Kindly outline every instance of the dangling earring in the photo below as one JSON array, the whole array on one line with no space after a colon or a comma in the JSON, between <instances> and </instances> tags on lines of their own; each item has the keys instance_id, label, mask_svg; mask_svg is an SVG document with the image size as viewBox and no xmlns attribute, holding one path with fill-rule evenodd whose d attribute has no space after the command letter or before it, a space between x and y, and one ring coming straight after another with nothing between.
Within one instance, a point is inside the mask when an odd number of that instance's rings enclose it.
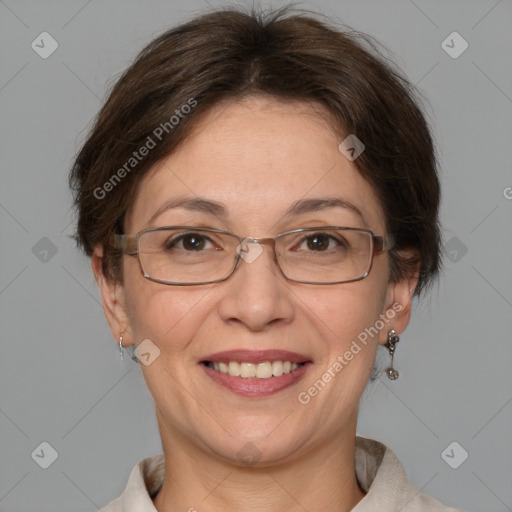
<instances>
[{"instance_id":1,"label":"dangling earring","mask_svg":"<svg viewBox=\"0 0 512 512\"><path fill-rule=\"evenodd\" d=\"M396 380L399 376L399 372L393 367L394 359L394 353L396 348L395 346L399 341L399 337L394 329L389 331L387 341L385 345L389 352L391 357L391 366L386 369L386 374L390 380Z\"/></svg>"},{"instance_id":2,"label":"dangling earring","mask_svg":"<svg viewBox=\"0 0 512 512\"><path fill-rule=\"evenodd\" d=\"M124 360L124 351L122 343L123 339L123 337L124 336L120 335L119 342L119 347L120 353L119 353L121 360Z\"/></svg>"}]
</instances>

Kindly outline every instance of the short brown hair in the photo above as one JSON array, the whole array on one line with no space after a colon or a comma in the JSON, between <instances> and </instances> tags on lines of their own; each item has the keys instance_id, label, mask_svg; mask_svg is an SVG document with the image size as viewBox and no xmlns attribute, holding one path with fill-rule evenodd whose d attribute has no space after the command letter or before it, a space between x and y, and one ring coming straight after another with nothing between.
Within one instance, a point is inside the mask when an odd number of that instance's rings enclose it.
<instances>
[{"instance_id":1,"label":"short brown hair","mask_svg":"<svg viewBox=\"0 0 512 512\"><path fill-rule=\"evenodd\" d=\"M75 205L78 211L77 242L90 257L98 244L104 248L103 273L111 280L122 281L121 253L111 243L112 233L122 230L122 220L143 176L155 163L174 151L205 112L223 100L234 100L253 95L265 95L283 100L313 101L323 105L332 116L333 128L346 135L354 134L365 144L365 150L353 163L376 191L385 215L387 231L394 236L396 244L390 253L390 277L395 282L419 270L419 281L415 291L417 295L438 276L441 264L438 214L440 191L433 140L414 87L382 53L378 44L370 37L350 29L339 30L313 12L286 8L266 13L227 8L201 15L161 35L144 48L114 86L75 162L70 175L70 183L75 193ZM158 126L163 127L161 140L141 159L133 160L134 154L147 143ZM406 260L400 252L404 249L416 249L419 257ZM178 123L171 123L172 116L180 118ZM185 105L193 105L184 116Z\"/></svg>"}]
</instances>

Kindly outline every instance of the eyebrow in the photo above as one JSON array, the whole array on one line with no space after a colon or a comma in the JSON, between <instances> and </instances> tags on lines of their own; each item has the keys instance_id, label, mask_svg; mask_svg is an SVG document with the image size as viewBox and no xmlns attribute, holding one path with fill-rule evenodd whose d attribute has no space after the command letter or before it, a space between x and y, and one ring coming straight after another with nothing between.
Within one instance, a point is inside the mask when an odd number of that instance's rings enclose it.
<instances>
[{"instance_id":1,"label":"eyebrow","mask_svg":"<svg viewBox=\"0 0 512 512\"><path fill-rule=\"evenodd\" d=\"M152 216L149 220L149 223L153 222L156 218L166 211L177 208L182 208L191 211L205 213L216 216L222 219L226 219L228 215L227 211L223 204L215 201L201 198L180 197L180 198L171 199L163 204Z\"/></svg>"},{"instance_id":2,"label":"eyebrow","mask_svg":"<svg viewBox=\"0 0 512 512\"><path fill-rule=\"evenodd\" d=\"M310 199L305 199L299 200L292 204L284 214L284 218L300 215L305 213L309 213L336 207L347 209L355 213L364 221L364 217L361 211L353 204L341 198L312 198Z\"/></svg>"},{"instance_id":3,"label":"eyebrow","mask_svg":"<svg viewBox=\"0 0 512 512\"><path fill-rule=\"evenodd\" d=\"M202 198L179 197L170 200L164 203L152 216L149 220L149 223L153 222L156 218L166 211L177 208L182 208L190 211L211 214L223 220L228 219L228 212L226 208L223 204L216 201ZM315 212L331 208L342 208L347 209L355 213L364 221L364 217L360 210L353 204L341 198L311 198L309 199L302 199L295 202L286 210L283 216L285 219L307 213Z\"/></svg>"}]
</instances>

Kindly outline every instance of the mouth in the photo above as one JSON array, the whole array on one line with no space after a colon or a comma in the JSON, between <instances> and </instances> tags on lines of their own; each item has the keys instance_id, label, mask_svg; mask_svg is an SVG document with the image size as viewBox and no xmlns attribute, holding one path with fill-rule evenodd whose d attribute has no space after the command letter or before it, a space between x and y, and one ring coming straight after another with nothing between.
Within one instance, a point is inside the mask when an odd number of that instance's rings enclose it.
<instances>
[{"instance_id":1,"label":"mouth","mask_svg":"<svg viewBox=\"0 0 512 512\"><path fill-rule=\"evenodd\" d=\"M307 356L292 352L279 350L253 351L242 350L238 351L229 351L213 354L199 362L206 373L212 380L236 394L247 397L268 396L289 387L302 378L312 362Z\"/></svg>"},{"instance_id":2,"label":"mouth","mask_svg":"<svg viewBox=\"0 0 512 512\"><path fill-rule=\"evenodd\" d=\"M306 362L298 363L293 363L290 361L282 361L267 361L258 363L240 362L236 361L220 362L205 361L204 364L209 368L221 373L227 374L234 377L239 377L247 379L253 378L262 379L267 379L277 377L297 371Z\"/></svg>"}]
</instances>

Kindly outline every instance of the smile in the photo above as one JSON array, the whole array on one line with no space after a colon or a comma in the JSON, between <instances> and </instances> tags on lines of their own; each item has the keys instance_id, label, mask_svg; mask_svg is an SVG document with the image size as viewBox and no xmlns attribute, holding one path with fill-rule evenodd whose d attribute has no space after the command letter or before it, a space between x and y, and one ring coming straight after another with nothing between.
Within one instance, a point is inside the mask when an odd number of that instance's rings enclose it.
<instances>
[{"instance_id":1,"label":"smile","mask_svg":"<svg viewBox=\"0 0 512 512\"><path fill-rule=\"evenodd\" d=\"M217 384L235 394L243 397L262 398L275 394L297 384L305 375L314 364L310 356L284 350L261 350L257 351L240 349L225 351L207 355L199 360L200 366L209 378Z\"/></svg>"},{"instance_id":2,"label":"smile","mask_svg":"<svg viewBox=\"0 0 512 512\"><path fill-rule=\"evenodd\" d=\"M279 377L285 374L291 373L299 369L304 363L293 363L290 361L268 361L257 363L231 361L227 362L214 362L208 361L204 364L215 371L235 377L247 378L268 379L274 377Z\"/></svg>"}]
</instances>

